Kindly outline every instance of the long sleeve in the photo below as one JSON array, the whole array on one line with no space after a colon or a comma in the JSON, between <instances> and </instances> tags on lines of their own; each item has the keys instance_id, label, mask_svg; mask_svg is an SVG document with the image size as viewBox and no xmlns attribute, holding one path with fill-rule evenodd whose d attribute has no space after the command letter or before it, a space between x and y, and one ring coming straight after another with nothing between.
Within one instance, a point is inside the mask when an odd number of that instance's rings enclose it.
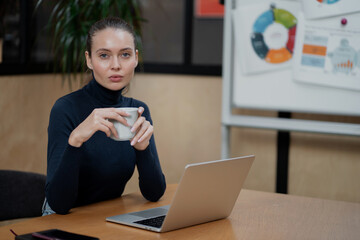
<instances>
[{"instance_id":1,"label":"long sleeve","mask_svg":"<svg viewBox=\"0 0 360 240\"><path fill-rule=\"evenodd\" d=\"M79 160L82 156L81 148L77 148L73 147L68 144L68 138L71 132L74 128L74 123L70 120L66 105L64 100L60 101L57 101L51 112L48 130L48 161L46 191L46 197L51 208L56 212L62 214L66 214L74 205L76 201L78 192L79 166Z\"/></svg>"},{"instance_id":2,"label":"long sleeve","mask_svg":"<svg viewBox=\"0 0 360 240\"><path fill-rule=\"evenodd\" d=\"M137 164L139 175L139 186L143 196L150 201L158 201L165 191L166 187L166 183L165 178L162 172L156 148L154 136L152 136L150 140L149 146L143 151L136 151ZM149 122L153 125L148 106L144 105L145 110L144 115Z\"/></svg>"}]
</instances>

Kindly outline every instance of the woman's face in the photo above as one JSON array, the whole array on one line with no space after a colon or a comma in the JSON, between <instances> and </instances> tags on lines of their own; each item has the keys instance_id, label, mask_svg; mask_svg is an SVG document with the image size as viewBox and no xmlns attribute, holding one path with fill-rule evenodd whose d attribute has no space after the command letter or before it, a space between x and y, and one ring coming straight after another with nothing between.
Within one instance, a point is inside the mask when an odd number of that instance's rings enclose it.
<instances>
[{"instance_id":1,"label":"woman's face","mask_svg":"<svg viewBox=\"0 0 360 240\"><path fill-rule=\"evenodd\" d=\"M125 31L119 29L107 28L106 29L96 32L92 39L91 58L86 50L85 53L88 67L93 70L93 73L97 82L104 87L111 90L116 91L121 89L128 85L133 77L135 69L138 63L138 52L135 48L134 44L134 40L131 34Z\"/></svg>"}]
</instances>

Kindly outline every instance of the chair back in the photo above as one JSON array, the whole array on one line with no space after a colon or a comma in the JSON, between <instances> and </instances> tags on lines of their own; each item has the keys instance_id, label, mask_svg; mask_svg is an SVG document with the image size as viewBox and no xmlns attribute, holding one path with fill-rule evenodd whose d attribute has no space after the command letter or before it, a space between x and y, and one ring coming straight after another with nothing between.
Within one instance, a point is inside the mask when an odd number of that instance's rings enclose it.
<instances>
[{"instance_id":1,"label":"chair back","mask_svg":"<svg viewBox=\"0 0 360 240\"><path fill-rule=\"evenodd\" d=\"M42 174L28 172L9 170L0 170L0 221L21 218L34 217L42 215L42 206L45 196L45 186L46 176Z\"/></svg>"}]
</instances>

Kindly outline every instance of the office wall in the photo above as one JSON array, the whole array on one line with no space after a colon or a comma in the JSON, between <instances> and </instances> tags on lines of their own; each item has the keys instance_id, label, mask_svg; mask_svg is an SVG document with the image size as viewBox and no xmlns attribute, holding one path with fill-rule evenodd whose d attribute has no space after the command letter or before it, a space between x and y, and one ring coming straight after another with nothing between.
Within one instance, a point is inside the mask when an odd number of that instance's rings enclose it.
<instances>
[{"instance_id":1,"label":"office wall","mask_svg":"<svg viewBox=\"0 0 360 240\"><path fill-rule=\"evenodd\" d=\"M184 167L187 163L215 160L220 157L221 129L221 78L217 77L151 74L137 74L133 82L128 95L144 101L149 105L154 122L155 136L162 166L167 179L168 183L174 183L179 181ZM60 75L44 74L42 75L14 76L6 76L0 77L0 147L0 169L14 169L46 173L46 153L47 135L46 131L50 109L56 99L70 91L68 85L63 83ZM360 169L360 138L351 137L296 133L292 133L290 152L290 167L289 192L292 194L360 202L360 177L358 173ZM256 154L256 159L245 185L246 188L268 191L275 191L276 139L276 132L269 130L247 129L233 128L231 139L231 156L250 154ZM136 173L127 188L127 192L137 190L136 182L137 178ZM275 116L276 113L257 111L256 114ZM326 120L336 120L341 117L326 117ZM352 118L348 121L360 121L360 118ZM302 118L312 118L314 115L307 115ZM78 88L80 84L75 84L74 89Z\"/></svg>"}]
</instances>

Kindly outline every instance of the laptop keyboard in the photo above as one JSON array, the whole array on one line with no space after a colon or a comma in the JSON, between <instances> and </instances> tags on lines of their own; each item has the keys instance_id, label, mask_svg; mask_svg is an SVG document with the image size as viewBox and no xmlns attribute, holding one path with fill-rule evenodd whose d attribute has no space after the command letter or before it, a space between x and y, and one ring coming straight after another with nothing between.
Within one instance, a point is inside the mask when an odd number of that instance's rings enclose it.
<instances>
[{"instance_id":1,"label":"laptop keyboard","mask_svg":"<svg viewBox=\"0 0 360 240\"><path fill-rule=\"evenodd\" d=\"M162 215L164 216L153 217L155 218L149 218L147 219L134 222L135 223L136 223L149 226L159 228L161 227L166 215Z\"/></svg>"}]
</instances>

